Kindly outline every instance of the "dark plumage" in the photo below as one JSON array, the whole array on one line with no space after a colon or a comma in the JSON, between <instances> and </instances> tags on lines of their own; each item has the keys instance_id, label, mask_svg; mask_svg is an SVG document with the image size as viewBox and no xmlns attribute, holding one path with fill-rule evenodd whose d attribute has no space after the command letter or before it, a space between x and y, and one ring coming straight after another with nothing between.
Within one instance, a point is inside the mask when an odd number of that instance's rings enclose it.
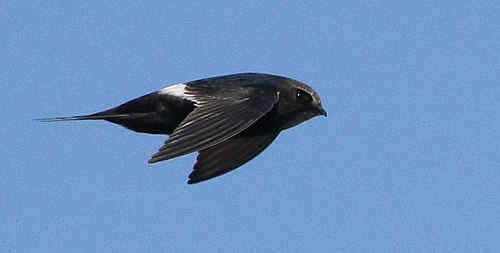
<instances>
[{"instance_id":1,"label":"dark plumage","mask_svg":"<svg viewBox=\"0 0 500 253\"><path fill-rule=\"evenodd\" d=\"M216 77L176 84L132 100L114 108L90 115L41 119L41 121L96 120L104 120L121 125L133 131L152 134L166 134L171 136L160 149L148 162L153 163L173 158L198 151L197 161L189 178L188 184L200 182L226 173L244 164L262 152L277 136L280 132L316 116L328 114L322 107L320 98L314 90L305 84L289 78L273 75L254 73L243 73Z\"/></svg>"}]
</instances>

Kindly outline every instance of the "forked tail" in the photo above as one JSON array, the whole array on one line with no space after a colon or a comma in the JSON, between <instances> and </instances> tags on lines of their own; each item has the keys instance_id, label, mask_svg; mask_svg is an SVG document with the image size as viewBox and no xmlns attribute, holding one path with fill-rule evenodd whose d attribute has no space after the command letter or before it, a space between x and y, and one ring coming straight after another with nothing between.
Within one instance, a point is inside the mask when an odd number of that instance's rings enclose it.
<instances>
[{"instance_id":1,"label":"forked tail","mask_svg":"<svg viewBox=\"0 0 500 253\"><path fill-rule=\"evenodd\" d=\"M68 121L89 120L109 120L126 117L130 115L128 114L113 114L112 112L108 111L103 111L105 112L101 112L93 114L77 116L56 117L52 118L43 118L35 119L36 121L43 122L49 122Z\"/></svg>"}]
</instances>

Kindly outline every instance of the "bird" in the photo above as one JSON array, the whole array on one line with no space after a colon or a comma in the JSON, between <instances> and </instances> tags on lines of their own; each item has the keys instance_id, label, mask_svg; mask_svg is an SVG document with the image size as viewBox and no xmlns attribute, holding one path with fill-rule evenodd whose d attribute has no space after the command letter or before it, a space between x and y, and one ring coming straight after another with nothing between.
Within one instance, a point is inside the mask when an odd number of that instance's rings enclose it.
<instances>
[{"instance_id":1,"label":"bird","mask_svg":"<svg viewBox=\"0 0 500 253\"><path fill-rule=\"evenodd\" d=\"M103 120L120 125L128 129L140 133L170 135L161 148L149 159L148 163L156 163L192 153L199 152L187 183L194 184L222 175L241 166L257 156L272 143L281 131L288 129L317 116L327 116L318 93L306 84L287 77L260 73L239 73L206 78L188 82L174 84L131 100L113 108L88 115L37 119L43 122L92 120Z\"/></svg>"}]
</instances>

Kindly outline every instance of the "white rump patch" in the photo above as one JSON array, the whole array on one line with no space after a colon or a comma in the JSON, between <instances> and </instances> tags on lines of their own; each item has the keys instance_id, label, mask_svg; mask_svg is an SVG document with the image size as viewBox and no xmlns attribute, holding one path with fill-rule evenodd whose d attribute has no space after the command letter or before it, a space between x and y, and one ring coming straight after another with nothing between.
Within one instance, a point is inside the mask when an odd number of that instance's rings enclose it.
<instances>
[{"instance_id":1,"label":"white rump patch","mask_svg":"<svg viewBox=\"0 0 500 253\"><path fill-rule=\"evenodd\" d=\"M188 97L185 93L186 84L182 83L178 83L178 84L173 85L162 89L158 91L158 94L175 96L180 98L192 100L192 98Z\"/></svg>"}]
</instances>

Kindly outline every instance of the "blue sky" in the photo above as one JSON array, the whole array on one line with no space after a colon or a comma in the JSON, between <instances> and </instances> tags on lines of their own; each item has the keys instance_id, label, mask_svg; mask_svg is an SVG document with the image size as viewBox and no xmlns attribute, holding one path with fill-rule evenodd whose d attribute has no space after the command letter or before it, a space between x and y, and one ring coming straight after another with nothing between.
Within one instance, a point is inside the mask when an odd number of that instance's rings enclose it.
<instances>
[{"instance_id":1,"label":"blue sky","mask_svg":"<svg viewBox=\"0 0 500 253\"><path fill-rule=\"evenodd\" d=\"M151 1L139 3L127 1L83 2L67 1L7 1L0 5L0 83L2 116L0 162L0 246L3 252L495 252L500 246L500 45L500 7L498 1L308 1L198 1ZM190 187L185 183L195 160L195 154L152 165L146 163L167 137L138 134L105 122L38 123L35 118L84 114L106 109L170 84L207 77L246 71L272 73L291 77L307 83L319 92L329 116L315 118L285 132L260 156L230 174Z\"/></svg>"}]
</instances>

